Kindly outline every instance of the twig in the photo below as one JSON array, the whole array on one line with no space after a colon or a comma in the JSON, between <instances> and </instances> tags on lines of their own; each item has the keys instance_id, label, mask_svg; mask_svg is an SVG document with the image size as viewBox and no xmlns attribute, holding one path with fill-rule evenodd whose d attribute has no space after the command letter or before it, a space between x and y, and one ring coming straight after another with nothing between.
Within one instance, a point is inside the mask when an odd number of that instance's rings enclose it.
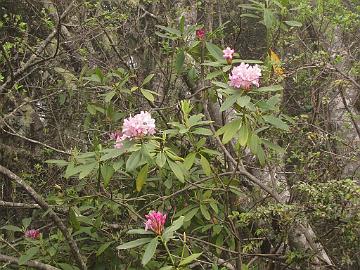
<instances>
[{"instance_id":1,"label":"twig","mask_svg":"<svg viewBox=\"0 0 360 270\"><path fill-rule=\"evenodd\" d=\"M13 131L14 132L5 131L7 130L1 129L6 133L15 136L16 136L30 142L38 144L43 146L52 150L63 154L70 155L70 152L67 152L53 147L44 143L40 142L36 140L31 139L17 133L1 118L0 117L0 121L4 122L7 127Z\"/></svg>"},{"instance_id":2,"label":"twig","mask_svg":"<svg viewBox=\"0 0 360 270\"><path fill-rule=\"evenodd\" d=\"M40 209L41 207L37 204L28 204L24 203L10 202L2 201L1 199L0 203L0 207L17 208L23 208L36 209Z\"/></svg>"},{"instance_id":3,"label":"twig","mask_svg":"<svg viewBox=\"0 0 360 270\"><path fill-rule=\"evenodd\" d=\"M38 64L39 62L43 62L44 59L40 60L37 62L34 61L38 58L39 54L43 52L53 39L58 33L58 28L54 29L38 48L35 53L31 55L28 61L20 68L13 73L13 77L16 78L20 76L27 70L33 66L34 64ZM6 88L10 86L11 88L13 82L12 78L8 78L0 87L0 93L2 93ZM67 16L67 15L72 9L76 1L73 1L66 9L62 14L59 19L58 23L64 18Z\"/></svg>"},{"instance_id":4,"label":"twig","mask_svg":"<svg viewBox=\"0 0 360 270\"><path fill-rule=\"evenodd\" d=\"M277 202L282 202L281 198L276 191L270 188L266 185L260 180L246 170L243 164L240 161L239 172L239 173L245 176L252 182L257 185L262 189L272 196ZM216 131L212 123L210 123L210 128L212 131L214 135L216 141L218 145L234 166L238 165L237 161L234 159L230 153L222 143L219 138L219 137L215 135ZM210 121L212 120L209 112L207 106L207 102L205 102L204 106L204 110L206 118Z\"/></svg>"},{"instance_id":5,"label":"twig","mask_svg":"<svg viewBox=\"0 0 360 270\"><path fill-rule=\"evenodd\" d=\"M333 70L334 70L338 72L341 75L347 79L351 82L360 90L360 84L358 83L352 78L340 70L340 69L336 67L332 67L328 69Z\"/></svg>"},{"instance_id":6,"label":"twig","mask_svg":"<svg viewBox=\"0 0 360 270\"><path fill-rule=\"evenodd\" d=\"M53 266L36 261L32 260L30 260L23 264L22 265L38 269L47 270L60 270L60 269ZM0 262L6 262L12 264L19 265L19 260L18 258L1 254L0 255Z\"/></svg>"},{"instance_id":7,"label":"twig","mask_svg":"<svg viewBox=\"0 0 360 270\"><path fill-rule=\"evenodd\" d=\"M339 88L340 95L344 106L346 110L349 114L351 120L354 126L356 131L359 138L360 140L360 129L357 123L357 122L354 117L353 113L349 107L345 98L342 87L341 85Z\"/></svg>"},{"instance_id":8,"label":"twig","mask_svg":"<svg viewBox=\"0 0 360 270\"><path fill-rule=\"evenodd\" d=\"M80 253L80 251L75 241L72 236L68 231L67 228L59 217L55 212L37 192L22 179L18 176L8 169L0 165L0 172L16 183L24 189L25 189L28 194L34 199L45 212L47 212L64 236L68 243L71 250L80 269L84 270L88 269ZM41 268L44 269L50 269L48 268Z\"/></svg>"}]
</instances>

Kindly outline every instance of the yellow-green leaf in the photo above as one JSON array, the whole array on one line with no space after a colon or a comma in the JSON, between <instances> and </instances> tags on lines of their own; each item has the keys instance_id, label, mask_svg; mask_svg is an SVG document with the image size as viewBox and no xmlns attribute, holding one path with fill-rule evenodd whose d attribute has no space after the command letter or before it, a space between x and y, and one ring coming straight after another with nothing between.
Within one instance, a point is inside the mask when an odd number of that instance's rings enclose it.
<instances>
[{"instance_id":1,"label":"yellow-green leaf","mask_svg":"<svg viewBox=\"0 0 360 270\"><path fill-rule=\"evenodd\" d=\"M147 179L148 173L148 164L146 164L140 171L137 176L136 181L136 189L139 193L140 192L143 186Z\"/></svg>"}]
</instances>

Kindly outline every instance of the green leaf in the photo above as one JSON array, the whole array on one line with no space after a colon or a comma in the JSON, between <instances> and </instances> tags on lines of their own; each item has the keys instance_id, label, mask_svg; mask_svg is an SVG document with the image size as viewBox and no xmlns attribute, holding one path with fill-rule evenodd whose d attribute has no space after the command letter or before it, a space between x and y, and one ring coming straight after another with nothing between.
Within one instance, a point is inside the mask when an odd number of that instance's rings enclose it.
<instances>
[{"instance_id":1,"label":"green leaf","mask_svg":"<svg viewBox=\"0 0 360 270\"><path fill-rule=\"evenodd\" d=\"M244 107L249 104L249 103L251 99L249 96L241 96L237 98L236 102L240 107Z\"/></svg>"},{"instance_id":2,"label":"green leaf","mask_svg":"<svg viewBox=\"0 0 360 270\"><path fill-rule=\"evenodd\" d=\"M140 149L139 151L133 152L128 159L126 163L126 171L128 171L130 172L134 170L141 165L140 163L142 156Z\"/></svg>"},{"instance_id":3,"label":"green leaf","mask_svg":"<svg viewBox=\"0 0 360 270\"><path fill-rule=\"evenodd\" d=\"M106 149L106 152L104 151L105 154L100 158L100 161L106 161L106 160L115 158L123 154L124 154L127 149L126 150L123 146L123 148L117 149Z\"/></svg>"},{"instance_id":4,"label":"green leaf","mask_svg":"<svg viewBox=\"0 0 360 270\"><path fill-rule=\"evenodd\" d=\"M144 86L151 81L155 74L149 74L144 80L142 84L141 83L141 87Z\"/></svg>"},{"instance_id":5,"label":"green leaf","mask_svg":"<svg viewBox=\"0 0 360 270\"><path fill-rule=\"evenodd\" d=\"M265 8L264 11L263 15L264 21L264 23L267 29L270 30L273 25L275 21L275 17L272 11L273 10L271 10L267 8Z\"/></svg>"},{"instance_id":6,"label":"green leaf","mask_svg":"<svg viewBox=\"0 0 360 270\"><path fill-rule=\"evenodd\" d=\"M275 117L271 115L266 115L262 117L265 121L266 122L272 125L277 128L288 131L289 130L289 126L279 118Z\"/></svg>"},{"instance_id":7,"label":"green leaf","mask_svg":"<svg viewBox=\"0 0 360 270\"><path fill-rule=\"evenodd\" d=\"M206 47L212 57L213 56L216 60L221 60L221 61L225 60L223 58L223 53L221 49L216 45L212 43L208 42L206 42Z\"/></svg>"},{"instance_id":8,"label":"green leaf","mask_svg":"<svg viewBox=\"0 0 360 270\"><path fill-rule=\"evenodd\" d=\"M200 210L202 214L206 220L210 220L211 218L211 217L206 205L202 204L200 204Z\"/></svg>"},{"instance_id":9,"label":"green leaf","mask_svg":"<svg viewBox=\"0 0 360 270\"><path fill-rule=\"evenodd\" d=\"M73 162L70 162L67 167L65 173L64 177L67 179L74 175L79 173L81 169L81 166L76 166L76 168Z\"/></svg>"},{"instance_id":10,"label":"green leaf","mask_svg":"<svg viewBox=\"0 0 360 270\"><path fill-rule=\"evenodd\" d=\"M142 260L142 265L144 266L151 260L155 253L158 243L158 237L154 238L153 238L149 244L147 246L144 253Z\"/></svg>"},{"instance_id":11,"label":"green leaf","mask_svg":"<svg viewBox=\"0 0 360 270\"><path fill-rule=\"evenodd\" d=\"M141 235L149 234L153 234L153 232L151 231L146 231L143 229L132 229L128 231L127 230L127 234L143 234Z\"/></svg>"},{"instance_id":12,"label":"green leaf","mask_svg":"<svg viewBox=\"0 0 360 270\"><path fill-rule=\"evenodd\" d=\"M22 232L22 229L16 226L12 225L4 225L6 226L2 226L1 229L2 229L15 232Z\"/></svg>"},{"instance_id":13,"label":"green leaf","mask_svg":"<svg viewBox=\"0 0 360 270\"><path fill-rule=\"evenodd\" d=\"M145 89L141 88L140 91L146 99L152 102L154 102L155 99L153 94L149 91Z\"/></svg>"},{"instance_id":14,"label":"green leaf","mask_svg":"<svg viewBox=\"0 0 360 270\"><path fill-rule=\"evenodd\" d=\"M302 25L302 23L297 21L285 21L283 22L292 27L301 27Z\"/></svg>"},{"instance_id":15,"label":"green leaf","mask_svg":"<svg viewBox=\"0 0 360 270\"><path fill-rule=\"evenodd\" d=\"M115 90L108 92L105 96L105 102L107 102L107 103L111 101L111 99L115 96L116 92Z\"/></svg>"},{"instance_id":16,"label":"green leaf","mask_svg":"<svg viewBox=\"0 0 360 270\"><path fill-rule=\"evenodd\" d=\"M91 115L95 115L97 111L94 105L90 104L88 104L87 107L87 109Z\"/></svg>"},{"instance_id":17,"label":"green leaf","mask_svg":"<svg viewBox=\"0 0 360 270\"><path fill-rule=\"evenodd\" d=\"M277 144L271 142L263 139L262 141L265 146L279 153L285 153L285 149L284 149Z\"/></svg>"},{"instance_id":18,"label":"green leaf","mask_svg":"<svg viewBox=\"0 0 360 270\"><path fill-rule=\"evenodd\" d=\"M96 256L100 256L113 242L108 242L103 244L99 247L99 248L96 253Z\"/></svg>"},{"instance_id":19,"label":"green leaf","mask_svg":"<svg viewBox=\"0 0 360 270\"><path fill-rule=\"evenodd\" d=\"M166 161L166 156L163 151L162 151L158 153L156 159L156 164L161 168L165 165Z\"/></svg>"},{"instance_id":20,"label":"green leaf","mask_svg":"<svg viewBox=\"0 0 360 270\"><path fill-rule=\"evenodd\" d=\"M184 222L190 221L197 213L199 209L197 206L196 208L195 208L191 210L185 215Z\"/></svg>"},{"instance_id":21,"label":"green leaf","mask_svg":"<svg viewBox=\"0 0 360 270\"><path fill-rule=\"evenodd\" d=\"M257 92L274 92L278 91L283 90L283 87L280 85L273 85L271 86L261 87L255 90Z\"/></svg>"},{"instance_id":22,"label":"green leaf","mask_svg":"<svg viewBox=\"0 0 360 270\"><path fill-rule=\"evenodd\" d=\"M183 165L184 165L185 169L190 170L194 163L196 155L197 154L193 152L191 153L190 153L185 157Z\"/></svg>"},{"instance_id":23,"label":"green leaf","mask_svg":"<svg viewBox=\"0 0 360 270\"><path fill-rule=\"evenodd\" d=\"M229 123L224 126L224 134L222 140L223 143L225 144L229 142L232 139L239 129L241 124L241 119L236 119Z\"/></svg>"},{"instance_id":24,"label":"green leaf","mask_svg":"<svg viewBox=\"0 0 360 270\"><path fill-rule=\"evenodd\" d=\"M264 61L249 59L233 59L232 63L234 64L237 63L242 63L242 62L250 64L262 64L263 62Z\"/></svg>"},{"instance_id":25,"label":"green leaf","mask_svg":"<svg viewBox=\"0 0 360 270\"><path fill-rule=\"evenodd\" d=\"M18 262L19 265L23 265L33 258L39 251L39 247L32 247L28 249L25 254L21 255Z\"/></svg>"},{"instance_id":26,"label":"green leaf","mask_svg":"<svg viewBox=\"0 0 360 270\"><path fill-rule=\"evenodd\" d=\"M184 183L184 175L180 166L176 163L172 161L168 160L167 161L168 163L170 168L181 183Z\"/></svg>"},{"instance_id":27,"label":"green leaf","mask_svg":"<svg viewBox=\"0 0 360 270\"><path fill-rule=\"evenodd\" d=\"M249 134L249 130L246 124L243 124L240 129L239 132L239 137L238 141L241 146L245 146L248 140Z\"/></svg>"},{"instance_id":28,"label":"green leaf","mask_svg":"<svg viewBox=\"0 0 360 270\"><path fill-rule=\"evenodd\" d=\"M204 172L207 176L210 176L212 171L211 170L210 164L206 158L202 155L201 156L200 163Z\"/></svg>"},{"instance_id":29,"label":"green leaf","mask_svg":"<svg viewBox=\"0 0 360 270\"><path fill-rule=\"evenodd\" d=\"M132 248L136 247L149 243L154 238L139 238L141 239L134 240L123 244L116 247L116 249L121 250L129 249Z\"/></svg>"},{"instance_id":30,"label":"green leaf","mask_svg":"<svg viewBox=\"0 0 360 270\"><path fill-rule=\"evenodd\" d=\"M218 77L218 76L223 74L223 71L221 70L217 71L215 71L211 73L210 73L206 76L205 80L210 80L214 78Z\"/></svg>"},{"instance_id":31,"label":"green leaf","mask_svg":"<svg viewBox=\"0 0 360 270\"><path fill-rule=\"evenodd\" d=\"M248 144L250 149L252 153L256 155L258 150L258 148L260 144L260 140L258 136L254 133L253 133L249 139L249 140Z\"/></svg>"},{"instance_id":32,"label":"green leaf","mask_svg":"<svg viewBox=\"0 0 360 270\"><path fill-rule=\"evenodd\" d=\"M188 264L195 260L203 254L201 253L195 253L187 257L182 260L181 261L179 264L179 266L183 266Z\"/></svg>"},{"instance_id":33,"label":"green leaf","mask_svg":"<svg viewBox=\"0 0 360 270\"><path fill-rule=\"evenodd\" d=\"M175 69L178 74L179 74L183 71L183 67L185 58L185 54L183 50L181 50L177 53L175 61Z\"/></svg>"},{"instance_id":34,"label":"green leaf","mask_svg":"<svg viewBox=\"0 0 360 270\"><path fill-rule=\"evenodd\" d=\"M103 180L104 186L107 187L109 183L111 178L113 175L115 171L113 167L114 166L106 165L108 164L103 164L101 167L101 173Z\"/></svg>"},{"instance_id":35,"label":"green leaf","mask_svg":"<svg viewBox=\"0 0 360 270\"><path fill-rule=\"evenodd\" d=\"M94 163L86 164L78 166L79 171L80 169L79 179L82 179L89 175L94 169L94 168L98 166L98 163L96 162L92 162Z\"/></svg>"},{"instance_id":36,"label":"green leaf","mask_svg":"<svg viewBox=\"0 0 360 270\"><path fill-rule=\"evenodd\" d=\"M179 24L179 28L181 33L184 33L185 27L185 16L181 16L180 19Z\"/></svg>"},{"instance_id":37,"label":"green leaf","mask_svg":"<svg viewBox=\"0 0 360 270\"><path fill-rule=\"evenodd\" d=\"M163 25L157 25L155 26L169 33L170 34L172 34L179 37L181 36L181 32L178 30L174 28L162 26Z\"/></svg>"},{"instance_id":38,"label":"green leaf","mask_svg":"<svg viewBox=\"0 0 360 270\"><path fill-rule=\"evenodd\" d=\"M215 81L212 81L211 83L221 88L225 89L229 89L229 85L227 83Z\"/></svg>"},{"instance_id":39,"label":"green leaf","mask_svg":"<svg viewBox=\"0 0 360 270\"><path fill-rule=\"evenodd\" d=\"M73 230L78 231L80 228L80 223L78 219L77 215L73 207L71 207L69 211L69 219L71 226L75 229Z\"/></svg>"},{"instance_id":40,"label":"green leaf","mask_svg":"<svg viewBox=\"0 0 360 270\"><path fill-rule=\"evenodd\" d=\"M231 95L228 97L226 99L223 103L220 108L220 112L226 111L228 109L236 102L239 96L236 94L232 95Z\"/></svg>"},{"instance_id":41,"label":"green leaf","mask_svg":"<svg viewBox=\"0 0 360 270\"><path fill-rule=\"evenodd\" d=\"M212 131L210 129L199 127L201 128L197 128L192 131L191 132L191 133L200 135L209 136L213 135Z\"/></svg>"},{"instance_id":42,"label":"green leaf","mask_svg":"<svg viewBox=\"0 0 360 270\"><path fill-rule=\"evenodd\" d=\"M165 266L159 269L160 270L173 270L174 269L173 266Z\"/></svg>"},{"instance_id":43,"label":"green leaf","mask_svg":"<svg viewBox=\"0 0 360 270\"><path fill-rule=\"evenodd\" d=\"M174 232L181 228L183 225L185 217L183 216L181 216L173 222L171 226L165 229L164 234L167 233Z\"/></svg>"},{"instance_id":44,"label":"green leaf","mask_svg":"<svg viewBox=\"0 0 360 270\"><path fill-rule=\"evenodd\" d=\"M218 205L217 207L217 203L214 199L213 201L209 201L211 202L209 203L211 207L217 215L219 212Z\"/></svg>"},{"instance_id":45,"label":"green leaf","mask_svg":"<svg viewBox=\"0 0 360 270\"><path fill-rule=\"evenodd\" d=\"M140 192L143 186L147 179L148 174L148 170L149 166L147 163L140 171L137 176L136 181L136 189L139 193Z\"/></svg>"},{"instance_id":46,"label":"green leaf","mask_svg":"<svg viewBox=\"0 0 360 270\"><path fill-rule=\"evenodd\" d=\"M45 162L49 164L55 164L59 166L60 167L61 167L65 166L69 164L69 162L64 160L46 160Z\"/></svg>"},{"instance_id":47,"label":"green leaf","mask_svg":"<svg viewBox=\"0 0 360 270\"><path fill-rule=\"evenodd\" d=\"M22 224L25 230L26 229L27 229L31 223L32 219L31 217L27 218L22 219Z\"/></svg>"}]
</instances>

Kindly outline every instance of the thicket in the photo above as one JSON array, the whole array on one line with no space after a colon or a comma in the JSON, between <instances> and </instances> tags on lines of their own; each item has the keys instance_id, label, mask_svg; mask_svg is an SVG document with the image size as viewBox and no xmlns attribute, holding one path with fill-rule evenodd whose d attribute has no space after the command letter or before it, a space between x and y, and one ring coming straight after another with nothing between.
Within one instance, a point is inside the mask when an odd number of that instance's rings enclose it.
<instances>
[{"instance_id":1,"label":"thicket","mask_svg":"<svg viewBox=\"0 0 360 270\"><path fill-rule=\"evenodd\" d=\"M188 269L360 269L360 190L359 183L360 109L359 56L360 2L356 0L334 0L196 1L34 0L0 0L0 269L159 269L163 270Z\"/></svg>"}]
</instances>

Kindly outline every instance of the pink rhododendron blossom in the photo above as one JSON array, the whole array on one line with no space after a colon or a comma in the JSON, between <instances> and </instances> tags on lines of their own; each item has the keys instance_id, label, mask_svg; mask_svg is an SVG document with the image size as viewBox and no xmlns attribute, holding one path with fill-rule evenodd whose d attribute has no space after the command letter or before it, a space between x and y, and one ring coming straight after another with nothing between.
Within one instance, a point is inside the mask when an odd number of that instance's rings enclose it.
<instances>
[{"instance_id":1,"label":"pink rhododendron blossom","mask_svg":"<svg viewBox=\"0 0 360 270\"><path fill-rule=\"evenodd\" d=\"M37 239L40 237L40 233L39 230L31 229L26 231L25 232L25 236L26 238Z\"/></svg>"},{"instance_id":2,"label":"pink rhododendron blossom","mask_svg":"<svg viewBox=\"0 0 360 270\"><path fill-rule=\"evenodd\" d=\"M242 63L238 66L233 68L231 74L232 75L229 75L230 82L229 80L229 85L236 88L242 88L248 90L249 90L252 85L259 87L259 79L261 75L261 70L258 65L251 66L248 64Z\"/></svg>"},{"instance_id":3,"label":"pink rhododendron blossom","mask_svg":"<svg viewBox=\"0 0 360 270\"><path fill-rule=\"evenodd\" d=\"M116 131L110 134L110 139L114 140L115 141L114 148L120 149L120 147L121 149L123 145L123 141L124 139L122 133L118 131Z\"/></svg>"},{"instance_id":4,"label":"pink rhododendron blossom","mask_svg":"<svg viewBox=\"0 0 360 270\"><path fill-rule=\"evenodd\" d=\"M147 220L145 223L145 231L149 230L149 229L156 233L157 235L161 235L164 229L164 225L166 221L167 215L160 212L152 211L150 211L148 215L146 215L144 216L148 219Z\"/></svg>"},{"instance_id":5,"label":"pink rhododendron blossom","mask_svg":"<svg viewBox=\"0 0 360 270\"><path fill-rule=\"evenodd\" d=\"M124 120L123 126L122 128L122 132L117 131L110 134L110 139L115 141L114 147L120 149L123 145L123 141L127 139L131 140L132 139L138 139L143 137L147 135L151 135L155 134L155 120L152 118L150 113L142 111L139 113L132 117L131 116Z\"/></svg>"},{"instance_id":6,"label":"pink rhododendron blossom","mask_svg":"<svg viewBox=\"0 0 360 270\"><path fill-rule=\"evenodd\" d=\"M124 120L122 132L122 138L125 139L141 138L147 135L151 135L155 134L155 121L151 116L149 112L147 112L141 111L141 112L133 117L130 116L130 117Z\"/></svg>"},{"instance_id":7,"label":"pink rhododendron blossom","mask_svg":"<svg viewBox=\"0 0 360 270\"><path fill-rule=\"evenodd\" d=\"M197 30L196 31L196 37L201 40L203 40L205 37L206 36L206 32L204 28L202 28Z\"/></svg>"},{"instance_id":8,"label":"pink rhododendron blossom","mask_svg":"<svg viewBox=\"0 0 360 270\"><path fill-rule=\"evenodd\" d=\"M233 58L234 50L229 47L228 47L224 50L223 51L223 56L226 60L230 59L231 60Z\"/></svg>"}]
</instances>

